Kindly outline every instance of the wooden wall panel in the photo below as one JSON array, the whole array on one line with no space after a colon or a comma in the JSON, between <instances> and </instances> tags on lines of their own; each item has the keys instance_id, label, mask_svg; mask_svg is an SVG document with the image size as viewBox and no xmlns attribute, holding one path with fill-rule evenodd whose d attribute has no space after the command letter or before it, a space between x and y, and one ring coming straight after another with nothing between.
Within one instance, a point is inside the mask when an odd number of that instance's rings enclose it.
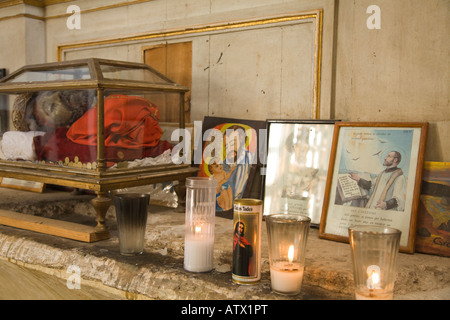
<instances>
[{"instance_id":1,"label":"wooden wall panel","mask_svg":"<svg viewBox=\"0 0 450 320\"><path fill-rule=\"evenodd\" d=\"M192 60L192 42L180 42L182 43L164 44L157 45L144 49L144 62L167 76L172 80L181 85L191 88ZM160 97L159 99L155 97L152 101L160 107L161 115L161 121L166 122L174 122L178 121L179 113L179 107L177 99L171 99L171 97ZM185 118L186 122L190 122L190 92L188 92L185 97Z\"/></svg>"}]
</instances>

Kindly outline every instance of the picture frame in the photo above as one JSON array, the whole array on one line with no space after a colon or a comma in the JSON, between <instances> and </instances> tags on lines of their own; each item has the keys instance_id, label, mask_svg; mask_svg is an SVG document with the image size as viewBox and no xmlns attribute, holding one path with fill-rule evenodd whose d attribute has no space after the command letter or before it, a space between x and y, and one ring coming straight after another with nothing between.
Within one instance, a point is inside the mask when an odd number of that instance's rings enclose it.
<instances>
[{"instance_id":1,"label":"picture frame","mask_svg":"<svg viewBox=\"0 0 450 320\"><path fill-rule=\"evenodd\" d=\"M414 245L423 166L428 123L356 122L337 122L335 127L323 207L319 232L319 238L345 242L349 242L348 227L355 225L376 225L395 228L401 230L400 252L414 253Z\"/></svg>"},{"instance_id":2,"label":"picture frame","mask_svg":"<svg viewBox=\"0 0 450 320\"><path fill-rule=\"evenodd\" d=\"M202 125L202 158L199 168L198 177L212 177L218 181L218 186L216 194L216 216L233 219L233 204L235 199L249 198L260 199L261 166L260 147L265 145L265 133L266 121L217 117L206 116ZM239 150L234 150L235 155L229 158L228 150L235 147ZM211 164L218 162L219 166L213 170L220 170L214 174ZM220 142L216 139L215 133L222 139ZM232 133L229 140L228 133Z\"/></svg>"},{"instance_id":3,"label":"picture frame","mask_svg":"<svg viewBox=\"0 0 450 320\"><path fill-rule=\"evenodd\" d=\"M437 162L425 161L422 177L422 183L418 216L415 246L415 251L428 254L450 257L450 166L450 162Z\"/></svg>"},{"instance_id":4,"label":"picture frame","mask_svg":"<svg viewBox=\"0 0 450 320\"><path fill-rule=\"evenodd\" d=\"M267 155L262 184L262 197L264 204L264 215L276 213L286 213L304 215L311 218L311 226L318 227L320 223L330 157L333 139L334 125L337 120L285 120L267 119Z\"/></svg>"}]
</instances>

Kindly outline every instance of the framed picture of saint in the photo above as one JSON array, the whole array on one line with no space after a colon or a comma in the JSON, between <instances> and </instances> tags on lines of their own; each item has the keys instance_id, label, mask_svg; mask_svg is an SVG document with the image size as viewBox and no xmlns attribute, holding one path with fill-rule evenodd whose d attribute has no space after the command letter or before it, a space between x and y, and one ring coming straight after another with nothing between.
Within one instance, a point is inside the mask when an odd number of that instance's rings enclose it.
<instances>
[{"instance_id":1,"label":"framed picture of saint","mask_svg":"<svg viewBox=\"0 0 450 320\"><path fill-rule=\"evenodd\" d=\"M402 233L399 250L410 253L414 252L415 231L416 227L426 138L428 123L365 123L337 122L335 126L334 134L323 207L319 232L319 237L340 241L348 241L348 227L356 225L377 225L399 229Z\"/></svg>"}]
</instances>

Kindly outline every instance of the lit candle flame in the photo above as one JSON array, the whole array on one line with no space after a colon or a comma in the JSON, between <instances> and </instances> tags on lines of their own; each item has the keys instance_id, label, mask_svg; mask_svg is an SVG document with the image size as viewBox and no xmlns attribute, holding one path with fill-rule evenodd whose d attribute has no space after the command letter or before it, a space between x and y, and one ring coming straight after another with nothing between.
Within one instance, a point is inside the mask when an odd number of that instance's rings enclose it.
<instances>
[{"instance_id":1,"label":"lit candle flame","mask_svg":"<svg viewBox=\"0 0 450 320\"><path fill-rule=\"evenodd\" d=\"M367 271L368 275L367 283L367 287L370 289L376 289L380 287L380 274L379 267L377 266L370 266Z\"/></svg>"},{"instance_id":2,"label":"lit candle flame","mask_svg":"<svg viewBox=\"0 0 450 320\"><path fill-rule=\"evenodd\" d=\"M195 226L195 233L200 233L201 231L201 226Z\"/></svg>"},{"instance_id":3,"label":"lit candle flame","mask_svg":"<svg viewBox=\"0 0 450 320\"><path fill-rule=\"evenodd\" d=\"M294 247L292 244L289 248L288 253L288 257L290 264L293 261L294 257Z\"/></svg>"}]
</instances>

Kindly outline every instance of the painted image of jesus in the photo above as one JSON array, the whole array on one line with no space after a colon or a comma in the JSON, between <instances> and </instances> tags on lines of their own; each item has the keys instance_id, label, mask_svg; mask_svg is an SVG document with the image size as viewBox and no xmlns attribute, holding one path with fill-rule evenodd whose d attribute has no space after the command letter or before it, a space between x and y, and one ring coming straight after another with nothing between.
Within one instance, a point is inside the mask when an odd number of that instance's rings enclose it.
<instances>
[{"instance_id":1,"label":"painted image of jesus","mask_svg":"<svg viewBox=\"0 0 450 320\"><path fill-rule=\"evenodd\" d=\"M257 139L256 130L249 126L237 123L224 123L214 127L206 134L205 143L202 160L198 176L203 177L211 177L219 182L216 194L216 212L232 212L233 201L242 198L251 176L251 170L256 164ZM220 142L216 141L217 136L221 138Z\"/></svg>"},{"instance_id":2,"label":"painted image of jesus","mask_svg":"<svg viewBox=\"0 0 450 320\"><path fill-rule=\"evenodd\" d=\"M238 220L235 225L234 229L233 244L233 263L232 270L233 274L241 276L249 276L251 273L251 259L253 256L253 248L251 244L245 237L245 225L242 220Z\"/></svg>"}]
</instances>

